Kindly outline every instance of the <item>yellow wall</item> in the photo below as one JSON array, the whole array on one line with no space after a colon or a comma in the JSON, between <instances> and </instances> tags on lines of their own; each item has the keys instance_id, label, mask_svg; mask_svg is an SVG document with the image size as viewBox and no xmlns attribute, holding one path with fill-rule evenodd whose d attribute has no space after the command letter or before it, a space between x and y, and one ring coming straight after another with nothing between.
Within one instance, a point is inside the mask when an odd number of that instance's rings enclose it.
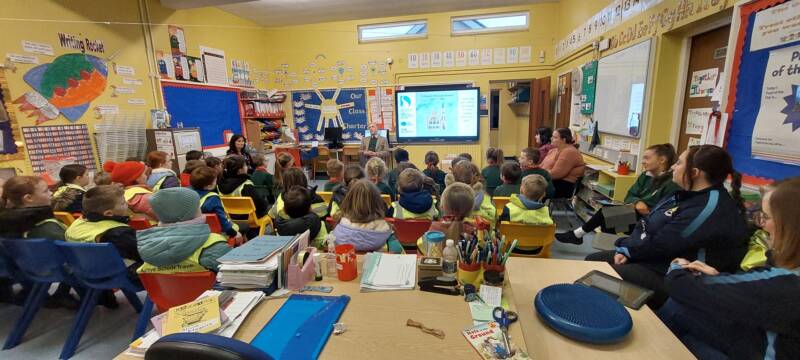
<instances>
[{"instance_id":1,"label":"yellow wall","mask_svg":"<svg viewBox=\"0 0 800 360\"><path fill-rule=\"evenodd\" d=\"M265 68L268 54L263 44L264 28L253 23L213 8L176 11L162 7L158 0L118 0L101 2L89 0L56 1L34 0L3 0L0 23L0 54L13 53L39 56L40 63L49 63L58 55L78 52L74 49L62 48L58 41L58 33L62 32L104 41L105 53L99 54L86 52L104 58L116 54L112 62L122 65L131 66L136 70L135 78L142 80L142 85L123 85L121 76L114 74L109 61L108 86L115 85L135 88L135 94L113 97L109 88L91 104L90 110L79 119L75 124L87 124L91 133L98 120L92 108L98 105L118 105L121 113L144 113L149 128L149 109L163 106L158 88L158 81L149 77L148 52L145 44L147 31L150 30L155 50L169 51L167 24L182 26L185 31L189 55L199 56L198 44L225 50L229 64L231 59L250 61L251 68ZM6 71L10 92L9 100L14 100L32 89L21 79L25 73L36 65L16 64L17 72ZM56 56L26 54L22 49L21 40L51 44ZM0 163L0 167L14 167L25 173L32 173L29 161L5 161ZM18 106L12 105L10 110L14 112L21 126L35 126L35 121L18 110ZM54 120L48 121L42 125L60 125L71 124L62 115ZM145 105L128 105L128 98L145 99ZM142 23L152 23L148 30Z\"/></svg>"},{"instance_id":2,"label":"yellow wall","mask_svg":"<svg viewBox=\"0 0 800 360\"><path fill-rule=\"evenodd\" d=\"M489 94L489 81L496 80L540 78L551 75L556 22L557 3L543 4L397 17L326 23L268 29L266 43L270 53L270 70L280 70L282 64L288 64L288 73L297 73L300 82L284 88L309 89L310 85L303 83L303 70L313 63L319 68L335 66L338 60L344 62L346 66L354 66L355 81L348 81L340 86L366 86L359 81L359 67L371 61L384 61L390 57L395 61L385 76L378 76L378 80L386 80L392 85L428 84L437 83L470 82L481 88L482 94ZM519 46L532 45L532 62L525 64L520 64L439 69L407 69L407 53ZM456 16L521 10L530 10L532 27L529 31L466 36L450 36L450 17ZM357 25L416 19L428 19L428 35L427 39L393 41L359 45L357 35ZM476 145L446 146L414 145L404 146L409 150L413 163L422 164L424 153L431 149L436 150L441 157L451 153L470 152L479 165L483 164L483 152L489 145L488 117L481 117L480 143ZM337 87L341 85L328 80L318 85L323 88ZM546 61L540 64L537 59L540 50L546 51ZM500 143L507 140L500 134ZM516 134L517 128L509 131Z\"/></svg>"}]
</instances>

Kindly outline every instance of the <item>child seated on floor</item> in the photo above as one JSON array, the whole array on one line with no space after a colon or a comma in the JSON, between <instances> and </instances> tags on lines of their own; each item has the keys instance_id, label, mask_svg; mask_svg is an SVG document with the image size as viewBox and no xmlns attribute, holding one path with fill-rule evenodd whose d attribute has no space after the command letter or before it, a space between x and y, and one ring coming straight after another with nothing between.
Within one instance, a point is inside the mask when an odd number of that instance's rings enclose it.
<instances>
[{"instance_id":1,"label":"child seated on floor","mask_svg":"<svg viewBox=\"0 0 800 360\"><path fill-rule=\"evenodd\" d=\"M547 182L546 198L552 198L555 193L555 189L549 173L548 171L540 167L541 161L539 149L530 147L522 150L520 156L520 166L522 170L521 177L522 179L528 175L535 174L541 175Z\"/></svg>"},{"instance_id":2,"label":"child seated on floor","mask_svg":"<svg viewBox=\"0 0 800 360\"><path fill-rule=\"evenodd\" d=\"M129 279L134 282L138 282L136 271L143 263L137 249L136 231L128 225L128 205L125 199L123 189L116 185L105 185L95 187L87 191L83 200L83 210L84 216L74 221L65 232L65 237L68 242L99 243L111 243L117 250L122 258L126 261Z\"/></svg>"},{"instance_id":3,"label":"child seated on floor","mask_svg":"<svg viewBox=\"0 0 800 360\"><path fill-rule=\"evenodd\" d=\"M504 157L502 149L491 147L486 151L487 166L481 170L481 174L484 180L486 187L486 191L491 195L493 195L495 188L503 184L501 177L501 167L504 161Z\"/></svg>"},{"instance_id":4,"label":"child seated on floor","mask_svg":"<svg viewBox=\"0 0 800 360\"><path fill-rule=\"evenodd\" d=\"M233 238L238 245L244 242L244 234L248 233L247 223L243 221L241 226L232 220L224 209L220 196L215 192L217 181L217 177L216 170L207 166L201 166L192 171L190 182L192 189L199 195L199 203L200 209L203 214L215 214L219 221L223 233L229 237Z\"/></svg>"},{"instance_id":5,"label":"child seated on floor","mask_svg":"<svg viewBox=\"0 0 800 360\"><path fill-rule=\"evenodd\" d=\"M488 194L484 191L484 185L480 180L480 172L476 165L467 160L458 163L453 172L455 182L463 183L471 186L474 191L474 196L473 211L470 217L478 217L490 224L490 230L493 231L495 227L496 215L496 207Z\"/></svg>"},{"instance_id":6,"label":"child seated on floor","mask_svg":"<svg viewBox=\"0 0 800 360\"><path fill-rule=\"evenodd\" d=\"M282 180L284 189L289 189L295 186L299 186L310 190L312 201L311 209L318 217L323 218L327 216L328 212L328 206L324 201L324 199L316 193L316 187L310 188L308 184L308 180L302 170L293 167L284 171ZM289 219L289 215L285 211L284 206L283 194L279 194L275 203L269 211L269 215L272 219L276 219L280 218Z\"/></svg>"},{"instance_id":7,"label":"child seated on floor","mask_svg":"<svg viewBox=\"0 0 800 360\"><path fill-rule=\"evenodd\" d=\"M353 244L356 251L375 251L382 250L394 253L403 253L403 247L395 237L393 230L384 217L386 213L386 205L381 198L378 188L368 180L363 179L355 182L350 188L341 205L341 209L333 219L338 223L332 232L335 237L335 245L346 244Z\"/></svg>"},{"instance_id":8,"label":"child seated on floor","mask_svg":"<svg viewBox=\"0 0 800 360\"><path fill-rule=\"evenodd\" d=\"M146 178L146 167L143 163L136 161L128 161L117 163L108 160L104 165L104 169L110 170L111 178L112 183L121 184L124 189L124 198L129 208L130 215L140 214L145 216L151 220L157 220L156 216L149 204L149 198L152 192L145 184Z\"/></svg>"},{"instance_id":9,"label":"child seated on floor","mask_svg":"<svg viewBox=\"0 0 800 360\"><path fill-rule=\"evenodd\" d=\"M326 171L328 176L328 180L323 187L323 191L329 192L333 191L334 187L342 183L342 176L344 168L344 164L337 159L329 159L326 164Z\"/></svg>"},{"instance_id":10,"label":"child seated on floor","mask_svg":"<svg viewBox=\"0 0 800 360\"><path fill-rule=\"evenodd\" d=\"M53 211L60 211L72 213L80 213L82 210L82 198L86 191L86 187L90 182L88 170L85 165L75 164L69 164L62 167L59 172L60 181L55 187L55 191L52 196L52 203Z\"/></svg>"},{"instance_id":11,"label":"child seated on floor","mask_svg":"<svg viewBox=\"0 0 800 360\"><path fill-rule=\"evenodd\" d=\"M158 226L137 232L138 250L144 264L137 269L137 273L154 273L167 274L210 271L217 272L219 265L217 259L231 251L225 236L211 232L198 206L200 197L194 190L186 188L167 188L155 193L151 199L151 205L160 220Z\"/></svg>"},{"instance_id":12,"label":"child seated on floor","mask_svg":"<svg viewBox=\"0 0 800 360\"><path fill-rule=\"evenodd\" d=\"M432 220L438 217L438 211L435 206L431 192L425 189L425 176L417 169L410 168L402 171L398 178L398 201L393 202L386 217L392 217L396 219L419 219Z\"/></svg>"},{"instance_id":13,"label":"child seated on floor","mask_svg":"<svg viewBox=\"0 0 800 360\"><path fill-rule=\"evenodd\" d=\"M377 186L381 194L389 195L393 202L395 198L394 189L382 181L386 175L386 165L384 161L378 157L373 157L368 160L365 166L367 177L371 182Z\"/></svg>"},{"instance_id":14,"label":"child seated on floor","mask_svg":"<svg viewBox=\"0 0 800 360\"><path fill-rule=\"evenodd\" d=\"M147 154L147 164L151 169L150 175L148 176L146 184L155 192L163 188L178 187L180 186L180 181L178 177L172 169L172 160L167 158L167 153L160 151L152 151Z\"/></svg>"},{"instance_id":15,"label":"child seated on floor","mask_svg":"<svg viewBox=\"0 0 800 360\"><path fill-rule=\"evenodd\" d=\"M438 165L440 161L438 154L434 151L428 151L425 156L425 163L426 167L424 171L423 170L424 175L434 180L434 181L437 184L438 190L441 194L445 187L445 172L439 169Z\"/></svg>"},{"instance_id":16,"label":"child seated on floor","mask_svg":"<svg viewBox=\"0 0 800 360\"><path fill-rule=\"evenodd\" d=\"M521 176L521 169L518 163L513 161L505 162L501 168L501 178L504 183L496 188L493 195L495 197L508 197L514 194L520 194L520 187L519 183Z\"/></svg>"},{"instance_id":17,"label":"child seated on floor","mask_svg":"<svg viewBox=\"0 0 800 360\"><path fill-rule=\"evenodd\" d=\"M358 180L365 178L364 170L357 164L351 164L346 167L343 176L343 183L336 186L332 192L332 198L328 208L328 212L332 217L336 215L340 209L343 201L350 187Z\"/></svg>"},{"instance_id":18,"label":"child seated on floor","mask_svg":"<svg viewBox=\"0 0 800 360\"><path fill-rule=\"evenodd\" d=\"M316 214L311 211L312 201L312 191L301 186L295 185L282 194L284 209L289 218L278 217L275 222L276 230L278 234L283 236L300 234L308 230L310 231L309 240L311 244L319 249L324 249L324 240L327 233L327 229L325 224Z\"/></svg>"},{"instance_id":19,"label":"child seated on floor","mask_svg":"<svg viewBox=\"0 0 800 360\"><path fill-rule=\"evenodd\" d=\"M181 186L186 187L190 186L190 180L192 171L197 168L201 166L206 166L205 160L189 160L186 164L183 171L181 172L180 177Z\"/></svg>"},{"instance_id":20,"label":"child seated on floor","mask_svg":"<svg viewBox=\"0 0 800 360\"><path fill-rule=\"evenodd\" d=\"M546 192L547 183L543 176L535 174L524 177L520 186L520 193L511 195L510 200L504 208L499 220L533 225L552 225L553 221L550 216L548 207L542 201Z\"/></svg>"},{"instance_id":21,"label":"child seated on floor","mask_svg":"<svg viewBox=\"0 0 800 360\"><path fill-rule=\"evenodd\" d=\"M441 200L442 215L441 220L432 222L429 231L439 231L444 233L446 239L461 239L462 233L471 233L476 230L476 226L468 218L472 212L475 194L471 187L462 183L454 183L447 187L442 195ZM423 239L421 236L417 241L417 250L421 254L426 256Z\"/></svg>"}]
</instances>

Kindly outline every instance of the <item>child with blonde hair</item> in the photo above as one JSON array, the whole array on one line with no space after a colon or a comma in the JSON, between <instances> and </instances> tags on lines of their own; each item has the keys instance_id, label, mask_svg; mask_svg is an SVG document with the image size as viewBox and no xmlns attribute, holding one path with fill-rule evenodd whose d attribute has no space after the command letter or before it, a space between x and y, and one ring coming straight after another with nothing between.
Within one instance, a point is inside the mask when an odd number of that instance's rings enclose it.
<instances>
[{"instance_id":1,"label":"child with blonde hair","mask_svg":"<svg viewBox=\"0 0 800 360\"><path fill-rule=\"evenodd\" d=\"M462 233L473 233L476 229L475 223L468 218L472 212L475 194L474 190L469 186L465 184L456 182L447 187L442 195L441 201L442 215L441 220L432 222L429 231L440 231L444 233L446 239L452 239L457 240L461 238ZM422 238L417 240L418 253L425 255L425 251Z\"/></svg>"},{"instance_id":2,"label":"child with blonde hair","mask_svg":"<svg viewBox=\"0 0 800 360\"><path fill-rule=\"evenodd\" d=\"M403 249L399 241L395 238L393 230L389 224L384 218L386 211L386 205L381 198L378 188L368 180L364 179L355 182L350 188L341 205L341 209L334 218L337 224L332 233L335 237L336 244L353 244L356 251L366 251L387 250L394 253L402 253Z\"/></svg>"},{"instance_id":3,"label":"child with blonde hair","mask_svg":"<svg viewBox=\"0 0 800 360\"><path fill-rule=\"evenodd\" d=\"M421 219L432 220L438 217L438 211L435 206L431 192L425 189L425 177L422 172L416 169L410 168L402 171L398 177L398 200L392 203L392 206L387 213L388 217L392 217L398 219Z\"/></svg>"},{"instance_id":4,"label":"child with blonde hair","mask_svg":"<svg viewBox=\"0 0 800 360\"><path fill-rule=\"evenodd\" d=\"M328 180L325 184L323 188L324 191L332 191L338 185L342 183L342 177L344 169L344 164L337 159L329 159L326 164L326 171L328 176Z\"/></svg>"},{"instance_id":5,"label":"child with blonde hair","mask_svg":"<svg viewBox=\"0 0 800 360\"><path fill-rule=\"evenodd\" d=\"M343 175L343 183L333 188L331 201L328 207L328 212L330 216L334 216L339 212L342 203L351 186L357 181L366 177L363 169L358 164L349 164L346 168Z\"/></svg>"},{"instance_id":6,"label":"child with blonde hair","mask_svg":"<svg viewBox=\"0 0 800 360\"><path fill-rule=\"evenodd\" d=\"M476 165L465 159L457 164L453 172L454 180L472 187L474 191L474 198L473 209L471 217L478 217L490 224L490 230L494 230L496 217L496 208L489 195L484 189L484 185L481 181L480 172Z\"/></svg>"},{"instance_id":7,"label":"child with blonde hair","mask_svg":"<svg viewBox=\"0 0 800 360\"><path fill-rule=\"evenodd\" d=\"M371 182L377 186L381 194L389 195L393 202L395 198L394 190L390 186L383 182L383 178L386 176L387 168L385 163L380 157L373 157L366 162L365 169L367 177Z\"/></svg>"},{"instance_id":8,"label":"child with blonde hair","mask_svg":"<svg viewBox=\"0 0 800 360\"><path fill-rule=\"evenodd\" d=\"M152 151L147 154L147 164L151 169L150 175L148 176L146 184L155 192L163 188L177 187L181 186L180 180L172 169L172 160L168 158L168 154L162 151Z\"/></svg>"},{"instance_id":9,"label":"child with blonde hair","mask_svg":"<svg viewBox=\"0 0 800 360\"><path fill-rule=\"evenodd\" d=\"M553 221L549 214L549 209L542 201L546 194L547 182L545 178L540 175L533 174L524 177L520 187L520 194L512 194L509 201L504 208L499 220L532 225L552 225Z\"/></svg>"}]
</instances>

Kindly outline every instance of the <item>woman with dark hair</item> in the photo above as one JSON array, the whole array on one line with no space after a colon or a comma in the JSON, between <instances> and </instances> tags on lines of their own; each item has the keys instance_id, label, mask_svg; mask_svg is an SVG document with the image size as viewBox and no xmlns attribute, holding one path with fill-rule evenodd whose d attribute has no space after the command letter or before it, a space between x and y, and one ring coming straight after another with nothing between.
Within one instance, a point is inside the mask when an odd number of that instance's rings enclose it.
<instances>
[{"instance_id":1,"label":"woman with dark hair","mask_svg":"<svg viewBox=\"0 0 800 360\"><path fill-rule=\"evenodd\" d=\"M537 131L535 138L536 144L540 154L541 159L547 158L546 157L549 152L554 146L551 142L551 140L553 133L552 129L548 127L539 127Z\"/></svg>"},{"instance_id":2,"label":"woman with dark hair","mask_svg":"<svg viewBox=\"0 0 800 360\"><path fill-rule=\"evenodd\" d=\"M231 138L229 142L229 148L226 153L226 155L238 155L244 157L246 163L248 168L248 174L252 174L255 168L253 163L252 158L246 148L246 139L243 135L239 134L234 134Z\"/></svg>"},{"instance_id":3,"label":"woman with dark hair","mask_svg":"<svg viewBox=\"0 0 800 360\"><path fill-rule=\"evenodd\" d=\"M775 188L762 198L762 211L759 223L771 236L767 264L743 273L724 273L699 260L692 262L682 258L674 259L665 280L670 298L657 314L695 356L701 359L726 359L730 358L753 359L761 358L784 359L796 358L800 352L800 312L796 310L800 301L800 224L797 220L800 216L800 176L780 181Z\"/></svg>"},{"instance_id":4,"label":"woman with dark hair","mask_svg":"<svg viewBox=\"0 0 800 360\"><path fill-rule=\"evenodd\" d=\"M671 168L677 160L677 155L672 144L667 143L654 145L647 148L644 154L642 164L644 170L629 190L623 202L634 211L637 219L649 214L650 210L663 198L670 196L681 188L673 181ZM598 211L582 226L574 230L555 235L557 240L568 243L579 244L583 242L582 237L587 233L592 232L600 226L604 232L616 233L615 229L606 229L605 224L604 208ZM632 227L627 231L632 231Z\"/></svg>"},{"instance_id":5,"label":"woman with dark hair","mask_svg":"<svg viewBox=\"0 0 800 360\"><path fill-rule=\"evenodd\" d=\"M579 150L574 147L574 141L571 130L566 128L558 128L553 134L551 139L553 147L541 163L541 167L549 172L555 189L555 193L554 198L571 198L575 189L575 184L579 178L583 176L585 169L585 164Z\"/></svg>"},{"instance_id":6,"label":"woman with dark hair","mask_svg":"<svg viewBox=\"0 0 800 360\"><path fill-rule=\"evenodd\" d=\"M672 259L679 258L704 261L721 271L736 272L747 249L747 226L740 192L741 175L733 169L731 156L723 149L713 145L690 146L672 167L672 180L682 188L673 195L665 198L652 208L648 216L642 218L628 237L618 239L615 244L616 250L600 252L588 255L586 260L608 262L623 279L656 292L648 304L654 308L660 307L668 296L663 281ZM728 176L732 177L730 194L724 184Z\"/></svg>"}]
</instances>

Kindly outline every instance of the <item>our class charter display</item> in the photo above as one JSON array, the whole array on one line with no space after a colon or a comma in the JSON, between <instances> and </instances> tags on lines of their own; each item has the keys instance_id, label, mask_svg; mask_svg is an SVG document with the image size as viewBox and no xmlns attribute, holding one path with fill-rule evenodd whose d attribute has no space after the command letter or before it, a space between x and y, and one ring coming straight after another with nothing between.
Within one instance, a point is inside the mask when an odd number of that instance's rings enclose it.
<instances>
[{"instance_id":1,"label":"our class charter display","mask_svg":"<svg viewBox=\"0 0 800 360\"><path fill-rule=\"evenodd\" d=\"M396 95L397 119L397 142L441 142L454 141L465 142L478 141L479 135L479 88L462 88L461 89L398 91Z\"/></svg>"}]
</instances>

